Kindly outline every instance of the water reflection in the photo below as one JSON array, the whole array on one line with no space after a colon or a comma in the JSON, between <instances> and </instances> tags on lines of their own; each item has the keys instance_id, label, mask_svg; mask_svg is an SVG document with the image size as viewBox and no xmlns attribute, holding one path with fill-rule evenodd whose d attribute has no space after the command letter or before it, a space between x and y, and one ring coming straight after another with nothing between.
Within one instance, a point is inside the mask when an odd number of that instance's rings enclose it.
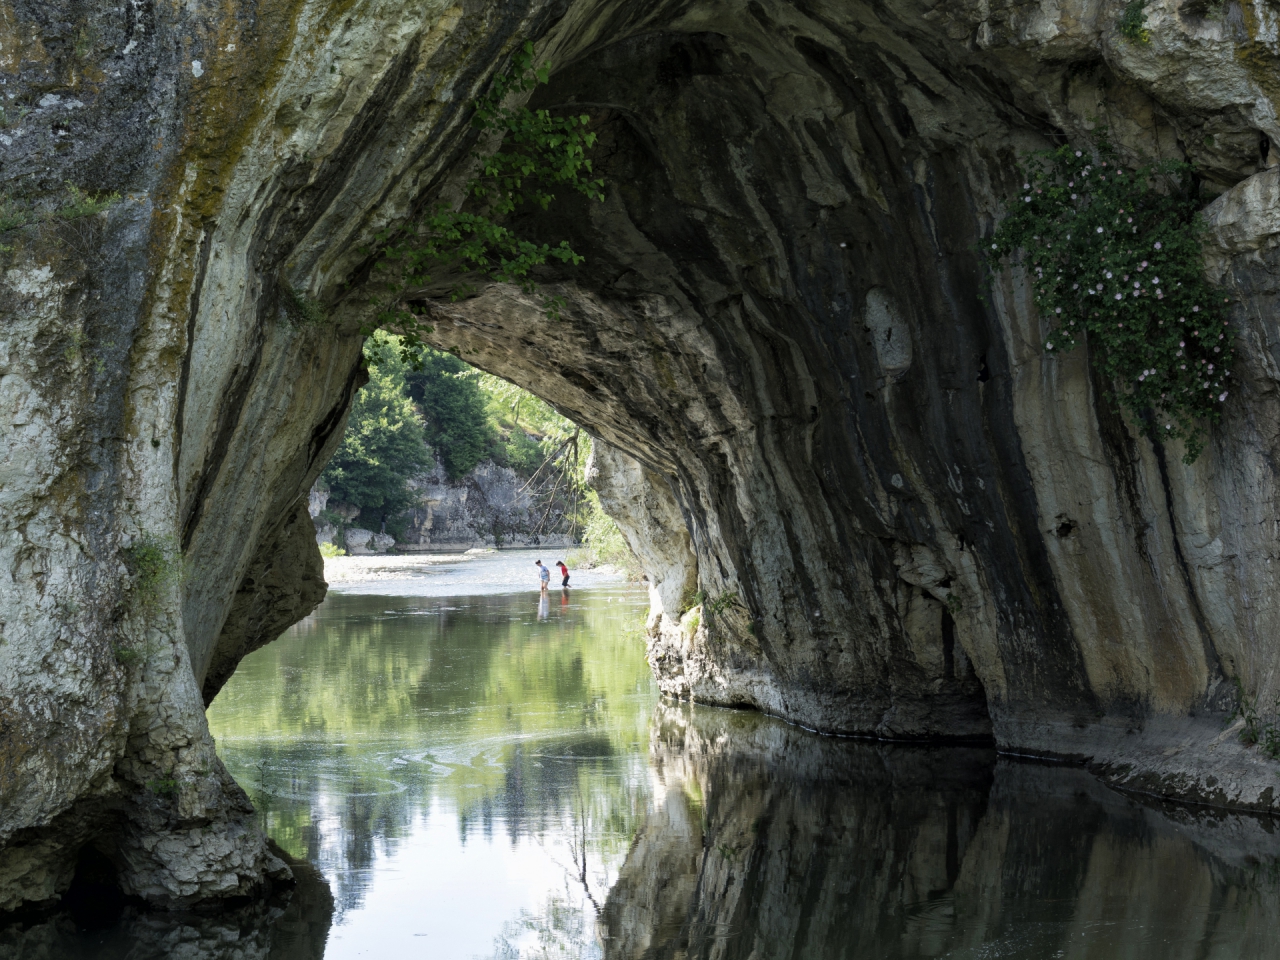
<instances>
[{"instance_id":1,"label":"water reflection","mask_svg":"<svg viewBox=\"0 0 1280 960\"><path fill-rule=\"evenodd\" d=\"M266 902L260 902L208 916L147 911L127 908L121 921L104 930L81 930L74 917L64 912L38 922L0 926L0 958L7 960L220 960L321 960L331 923L333 902L328 888L317 870L304 862L293 864L296 889Z\"/></svg>"},{"instance_id":2,"label":"water reflection","mask_svg":"<svg viewBox=\"0 0 1280 960\"><path fill-rule=\"evenodd\" d=\"M753 714L663 705L655 713L651 757L657 787L654 806L603 909L609 958L982 958L1268 958L1278 956L1280 840L1270 819L1141 803L1108 790L1083 770L1002 760L983 750L908 748L820 738Z\"/></svg>"},{"instance_id":3,"label":"water reflection","mask_svg":"<svg viewBox=\"0 0 1280 960\"><path fill-rule=\"evenodd\" d=\"M317 862L333 887L337 912L327 957L358 956L362 948L394 952L428 950L435 957L509 956L549 937L554 926L561 942L596 941L593 902L602 904L648 804L648 718L656 698L638 631L647 605L644 589L621 587L575 591L553 607L536 592L461 598L396 598L336 595L283 639L248 658L209 711L223 759L252 797L268 833L292 854Z\"/></svg>"},{"instance_id":4,"label":"water reflection","mask_svg":"<svg viewBox=\"0 0 1280 960\"><path fill-rule=\"evenodd\" d=\"M291 854L314 863L291 898L205 918L129 912L115 928L84 932L67 916L0 928L0 960L152 960L340 960L347 957L520 958L899 959L928 957L1248 960L1280 956L1279 837L1270 820L1145 803L1108 791L1083 770L1015 762L972 748L914 748L818 737L757 714L657 702L636 628L645 606L644 591L618 587L574 592L541 610L538 592L456 599L333 595L315 616L244 662L209 712L222 757L255 801L264 829Z\"/></svg>"}]
</instances>

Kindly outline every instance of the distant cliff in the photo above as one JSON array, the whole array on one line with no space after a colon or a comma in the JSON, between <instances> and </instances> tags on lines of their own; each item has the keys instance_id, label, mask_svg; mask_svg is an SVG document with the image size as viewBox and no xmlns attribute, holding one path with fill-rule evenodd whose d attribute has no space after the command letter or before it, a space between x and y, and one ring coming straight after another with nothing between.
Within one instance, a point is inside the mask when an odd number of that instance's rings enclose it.
<instances>
[{"instance_id":1,"label":"distant cliff","mask_svg":"<svg viewBox=\"0 0 1280 960\"><path fill-rule=\"evenodd\" d=\"M407 551L464 549L477 546L565 546L576 542L566 530L565 512L569 505L560 498L537 495L543 487L509 468L484 460L464 476L452 480L438 458L430 471L411 477L407 484L420 504L408 511L388 517L384 534L381 517L370 517L341 503L330 506L328 493L318 483L309 494L309 512L316 525L317 543L330 543L353 554Z\"/></svg>"}]
</instances>

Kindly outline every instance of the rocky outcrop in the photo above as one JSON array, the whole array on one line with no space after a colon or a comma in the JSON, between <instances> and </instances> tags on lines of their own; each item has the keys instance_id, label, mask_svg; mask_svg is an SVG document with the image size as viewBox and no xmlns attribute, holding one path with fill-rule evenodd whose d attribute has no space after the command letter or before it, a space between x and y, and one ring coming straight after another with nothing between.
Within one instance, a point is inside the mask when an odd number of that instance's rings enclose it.
<instances>
[{"instance_id":1,"label":"rocky outcrop","mask_svg":"<svg viewBox=\"0 0 1280 960\"><path fill-rule=\"evenodd\" d=\"M1270 557L1274 544L1272 314L1267 305L1276 254L1270 217L1244 214L1266 198L1274 114L1258 59L1274 45L1265 8L1248 7L1248 42L1170 4L1146 6L1150 44L1130 44L1115 31L1120 7L859 6L750 3L633 9L574 5L545 45L561 67L537 102L595 109L610 198L527 225L592 254L557 290L572 304L562 323L544 323L536 301L500 287L434 313L436 342L539 393L660 479L656 495L688 531L704 606L655 609L651 654L664 691L710 702L751 705L821 730L895 737L991 737L1004 749L1079 759L1128 786L1212 802L1272 808L1276 765L1227 730L1238 689L1268 705L1278 679ZM1059 136L1081 136L1102 116L1124 152L1188 156L1206 172L1215 270L1239 301L1232 320L1247 345L1236 392L1208 452L1187 468L1180 448L1153 444L1112 408L1083 351L1047 358L1041 321L1017 272L988 279L975 251L1013 189L1017 155ZM648 552L681 570L680 539L663 533ZM640 554L648 518L628 531Z\"/></svg>"},{"instance_id":2,"label":"rocky outcrop","mask_svg":"<svg viewBox=\"0 0 1280 960\"><path fill-rule=\"evenodd\" d=\"M1274 195L1276 16L1265 3L1145 6L1150 44L1129 44L1115 28L1122 4L732 0L407 3L271 0L243 9L208 3L106 7L15 0L0 8L0 65L8 91L1 189L30 225L3 233L0 344L0 562L11 572L0 593L0 907L58 895L86 842L99 843L130 891L165 903L252 892L278 867L215 755L200 708L236 660L320 596L305 501L361 381L359 332L381 287L368 251L378 231L449 195L470 170L474 134L465 105L525 35L557 66L534 104L591 113L606 202L566 201L521 226L551 241L567 236L588 262L540 279L567 299L562 321L546 321L538 298L496 285L459 304L431 303L435 343L532 390L628 456L651 493L629 493L632 543L655 564L654 661L665 690L713 702L750 704L820 729L901 737L992 737L1003 748L1083 759L1132 786L1222 803L1274 807L1275 767L1223 729L1239 687L1265 705L1280 693L1272 557L1276 550L1275 229L1258 205ZM1106 404L1082 352L1049 359L1039 348L1043 328L1016 273L988 282L973 250L1009 196L1017 152L1083 132L1102 116L1122 151L1190 157L1215 191L1214 270L1239 297L1240 381L1208 451L1192 468L1142 436ZM68 206L65 182L122 197L100 216Z\"/></svg>"},{"instance_id":3,"label":"rocky outcrop","mask_svg":"<svg viewBox=\"0 0 1280 960\"><path fill-rule=\"evenodd\" d=\"M406 485L417 504L402 514L388 518L388 529L398 530L396 536L357 527L338 528L334 523L326 523L320 515L330 506L328 494L315 487L310 494L310 515L322 524L316 533L319 543L333 542L354 554L382 553L394 547L399 551L463 550L478 546L567 545L574 541L563 530L567 503L555 491L552 477L522 477L513 469L485 459L460 478L450 478L438 458L429 470L409 478ZM369 523L381 517L362 517L359 508L335 504L348 522L358 517Z\"/></svg>"},{"instance_id":4,"label":"rocky outcrop","mask_svg":"<svg viewBox=\"0 0 1280 960\"><path fill-rule=\"evenodd\" d=\"M1124 943L1137 957L1193 956L1210 940L1223 955L1246 956L1265 950L1277 917L1270 878L1257 867L1280 853L1269 819L1247 815L1190 816L1178 807L1139 804L1102 787L1084 770L995 758L994 751L963 747L906 747L815 737L753 713L661 706L650 729L654 808L636 838L601 913L606 956L615 960L722 955L766 958L794 956L798 946L805 957L961 955L1012 943L1039 956L1055 956L1104 923L1110 944ZM1161 943L1151 943L1152 910L1158 912Z\"/></svg>"}]
</instances>

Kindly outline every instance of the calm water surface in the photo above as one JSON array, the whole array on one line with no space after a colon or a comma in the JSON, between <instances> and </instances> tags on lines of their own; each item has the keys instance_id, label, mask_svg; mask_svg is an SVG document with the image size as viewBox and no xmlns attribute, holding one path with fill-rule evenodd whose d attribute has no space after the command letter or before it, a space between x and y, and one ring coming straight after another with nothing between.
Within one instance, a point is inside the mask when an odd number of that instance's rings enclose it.
<instances>
[{"instance_id":1,"label":"calm water surface","mask_svg":"<svg viewBox=\"0 0 1280 960\"><path fill-rule=\"evenodd\" d=\"M1280 958L1280 833L1269 819L1140 802L1105 789L1082 770L1009 761L981 749L900 747L819 737L755 714L660 702L643 657L644 590L600 581L540 606L536 592L440 597L430 593L455 588L457 572L414 569L357 577L284 638L247 658L209 712L222 756L256 804L263 827L289 855L312 862L292 897L207 919L132 912L108 930L80 931L68 916L0 930L0 958L311 960L346 958L720 958L724 960L966 958L1125 960ZM528 576L526 556L474 560L486 583ZM371 593L380 575L396 582L394 597Z\"/></svg>"}]
</instances>

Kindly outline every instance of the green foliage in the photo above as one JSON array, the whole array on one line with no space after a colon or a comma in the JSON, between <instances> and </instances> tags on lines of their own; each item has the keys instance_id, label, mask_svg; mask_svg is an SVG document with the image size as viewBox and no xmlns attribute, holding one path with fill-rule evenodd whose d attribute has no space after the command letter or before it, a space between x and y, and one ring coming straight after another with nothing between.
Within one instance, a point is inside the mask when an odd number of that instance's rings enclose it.
<instances>
[{"instance_id":1,"label":"green foliage","mask_svg":"<svg viewBox=\"0 0 1280 960\"><path fill-rule=\"evenodd\" d=\"M100 213L106 210L121 199L119 193L96 195L81 189L67 181L68 199L50 212L42 212L33 206L20 204L7 194L0 195L0 234L34 223L58 220L71 220Z\"/></svg>"},{"instance_id":2,"label":"green foliage","mask_svg":"<svg viewBox=\"0 0 1280 960\"><path fill-rule=\"evenodd\" d=\"M97 195L81 190L68 180L66 184L70 198L53 214L60 219L67 220L94 215L103 212L121 199L120 193L114 192L109 194Z\"/></svg>"},{"instance_id":3,"label":"green foliage","mask_svg":"<svg viewBox=\"0 0 1280 960\"><path fill-rule=\"evenodd\" d=\"M1146 0L1129 0L1116 24L1119 32L1128 42L1141 45L1147 45L1150 41L1150 35L1145 26L1146 19L1145 12Z\"/></svg>"},{"instance_id":4,"label":"green foliage","mask_svg":"<svg viewBox=\"0 0 1280 960\"><path fill-rule=\"evenodd\" d=\"M178 792L179 780L168 778L170 779L154 779L146 781L145 785L148 790L157 795L169 797L174 795Z\"/></svg>"},{"instance_id":5,"label":"green foliage","mask_svg":"<svg viewBox=\"0 0 1280 960\"><path fill-rule=\"evenodd\" d=\"M321 304L312 298L290 287L286 286L285 316L290 324L296 326L321 326L328 323L328 317Z\"/></svg>"},{"instance_id":6,"label":"green foliage","mask_svg":"<svg viewBox=\"0 0 1280 960\"><path fill-rule=\"evenodd\" d=\"M323 558L332 558L346 555L346 551L331 542L319 543L319 550Z\"/></svg>"},{"instance_id":7,"label":"green foliage","mask_svg":"<svg viewBox=\"0 0 1280 960\"><path fill-rule=\"evenodd\" d=\"M139 662L144 656L141 652L133 648L121 645L115 645L113 649L114 656L118 663L127 667Z\"/></svg>"},{"instance_id":8,"label":"green foliage","mask_svg":"<svg viewBox=\"0 0 1280 960\"><path fill-rule=\"evenodd\" d=\"M582 500L582 535L583 549L571 552L569 559L569 565L586 568L602 565L610 565L623 571L629 579L640 580L642 573L638 561L616 523L602 508L598 495L594 490L585 490Z\"/></svg>"},{"instance_id":9,"label":"green foliage","mask_svg":"<svg viewBox=\"0 0 1280 960\"><path fill-rule=\"evenodd\" d=\"M491 455L497 436L488 419L486 398L480 388L479 373L457 357L431 348L423 348L415 368L404 374L409 396L417 403L426 421L425 439L440 459L450 478L456 479L468 473L482 460Z\"/></svg>"},{"instance_id":10,"label":"green foliage","mask_svg":"<svg viewBox=\"0 0 1280 960\"><path fill-rule=\"evenodd\" d=\"M183 569L180 553L174 538L143 535L132 546L122 551L127 568L131 576L131 586L134 597L141 607L149 609L159 602L166 587L181 582Z\"/></svg>"},{"instance_id":11,"label":"green foliage","mask_svg":"<svg viewBox=\"0 0 1280 960\"><path fill-rule=\"evenodd\" d=\"M686 635L691 638L695 636L701 624L701 613L695 610L684 620L683 629Z\"/></svg>"},{"instance_id":12,"label":"green foliage","mask_svg":"<svg viewBox=\"0 0 1280 960\"><path fill-rule=\"evenodd\" d=\"M1239 735L1240 742L1247 746L1259 746L1263 753L1274 760L1280 759L1280 697L1274 702L1271 717L1265 717L1259 714L1256 697L1250 698L1246 695L1240 680L1236 677L1237 697L1237 704L1229 720L1244 719L1244 725Z\"/></svg>"},{"instance_id":13,"label":"green foliage","mask_svg":"<svg viewBox=\"0 0 1280 960\"><path fill-rule=\"evenodd\" d=\"M713 618L722 614L733 608L743 606L736 591L732 591L704 601L704 610Z\"/></svg>"},{"instance_id":14,"label":"green foliage","mask_svg":"<svg viewBox=\"0 0 1280 960\"><path fill-rule=\"evenodd\" d=\"M382 249L381 270L395 270L399 278L387 286L393 302L380 311L376 323L402 334L406 358L415 356L431 326L403 301L406 290L430 286L438 274L451 281L449 297L454 301L474 292L476 280L512 283L531 295L538 290L531 271L553 260L576 265L583 260L564 240L555 245L530 241L496 222L524 207L546 211L560 189L567 189L596 200L603 200L603 180L591 177L592 165L585 152L596 142L596 134L586 131L591 119L586 114L558 117L545 110L502 106L509 94L530 92L548 79L550 63L535 68L532 42L527 42L513 57L509 69L495 77L487 94L475 101L472 122L484 139L502 138L494 153L476 155L480 171L465 184L464 210L441 204L412 226L378 236ZM543 299L548 316L556 319L563 304L559 298Z\"/></svg>"},{"instance_id":15,"label":"green foliage","mask_svg":"<svg viewBox=\"0 0 1280 960\"><path fill-rule=\"evenodd\" d=\"M1013 209L994 232L987 255L993 267L1020 250L1041 315L1053 325L1044 349L1059 355L1087 339L1091 359L1117 388L1118 399L1143 425L1150 436L1181 439L1186 443L1185 463L1193 463L1204 445L1203 423L1216 423L1228 394L1235 339L1227 324L1224 297L1204 277L1202 262L1203 223L1194 194L1190 166L1173 160L1127 172L1118 165L1114 151L1104 142L1095 153L1066 147L1035 156L1022 172L1024 187Z\"/></svg>"},{"instance_id":16,"label":"green foliage","mask_svg":"<svg viewBox=\"0 0 1280 960\"><path fill-rule=\"evenodd\" d=\"M366 342L365 351L371 380L359 392L352 407L343 441L321 477L335 500L357 505L363 510L385 514L399 513L413 504L413 497L406 480L430 462L420 418L405 390L405 363L398 353L399 341L387 334L377 333Z\"/></svg>"}]
</instances>

